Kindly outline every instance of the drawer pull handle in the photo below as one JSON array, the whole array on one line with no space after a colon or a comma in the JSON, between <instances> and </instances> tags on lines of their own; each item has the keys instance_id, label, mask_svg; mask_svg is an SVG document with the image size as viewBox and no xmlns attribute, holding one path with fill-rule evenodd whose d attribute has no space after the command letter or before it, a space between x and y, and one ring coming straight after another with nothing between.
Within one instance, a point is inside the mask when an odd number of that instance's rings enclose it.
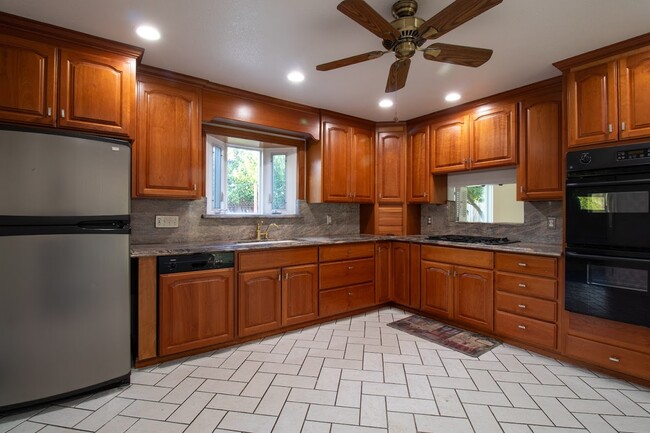
<instances>
[{"instance_id":1,"label":"drawer pull handle","mask_svg":"<svg viewBox=\"0 0 650 433\"><path fill-rule=\"evenodd\" d=\"M348 296L352 296L354 294L352 292L348 292Z\"/></svg>"},{"instance_id":2,"label":"drawer pull handle","mask_svg":"<svg viewBox=\"0 0 650 433\"><path fill-rule=\"evenodd\" d=\"M620 361L621 360L617 357L612 356L608 358L611 362L619 363Z\"/></svg>"},{"instance_id":3,"label":"drawer pull handle","mask_svg":"<svg viewBox=\"0 0 650 433\"><path fill-rule=\"evenodd\" d=\"M518 266L523 267L527 267L527 264L524 262L518 262Z\"/></svg>"},{"instance_id":4,"label":"drawer pull handle","mask_svg":"<svg viewBox=\"0 0 650 433\"><path fill-rule=\"evenodd\" d=\"M524 325L518 325L518 328L524 330L526 330L526 326Z\"/></svg>"},{"instance_id":5,"label":"drawer pull handle","mask_svg":"<svg viewBox=\"0 0 650 433\"><path fill-rule=\"evenodd\" d=\"M518 307L522 309L526 309L527 308L525 304L518 304Z\"/></svg>"},{"instance_id":6,"label":"drawer pull handle","mask_svg":"<svg viewBox=\"0 0 650 433\"><path fill-rule=\"evenodd\" d=\"M518 286L518 287L522 288L526 288L527 286L527 285L523 283L519 283Z\"/></svg>"},{"instance_id":7,"label":"drawer pull handle","mask_svg":"<svg viewBox=\"0 0 650 433\"><path fill-rule=\"evenodd\" d=\"M348 270L352 270L353 268L353 266L348 266Z\"/></svg>"}]
</instances>

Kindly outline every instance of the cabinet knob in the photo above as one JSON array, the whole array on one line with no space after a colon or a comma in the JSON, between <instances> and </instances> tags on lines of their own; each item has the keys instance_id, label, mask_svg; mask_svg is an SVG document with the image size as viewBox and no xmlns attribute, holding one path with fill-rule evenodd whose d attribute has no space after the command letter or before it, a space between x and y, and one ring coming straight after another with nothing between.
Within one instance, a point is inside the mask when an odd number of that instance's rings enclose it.
<instances>
[{"instance_id":1,"label":"cabinet knob","mask_svg":"<svg viewBox=\"0 0 650 433\"><path fill-rule=\"evenodd\" d=\"M518 304L518 308L525 309L526 309L526 305L524 304Z\"/></svg>"},{"instance_id":2,"label":"cabinet knob","mask_svg":"<svg viewBox=\"0 0 650 433\"><path fill-rule=\"evenodd\" d=\"M285 273L285 280L288 280L289 278L289 274L287 273L289 272Z\"/></svg>"},{"instance_id":3,"label":"cabinet knob","mask_svg":"<svg viewBox=\"0 0 650 433\"><path fill-rule=\"evenodd\" d=\"M61 118L65 118L65 109L61 109Z\"/></svg>"},{"instance_id":4,"label":"cabinet knob","mask_svg":"<svg viewBox=\"0 0 650 433\"><path fill-rule=\"evenodd\" d=\"M621 125L621 131L624 131L626 126L625 122L622 122Z\"/></svg>"},{"instance_id":5,"label":"cabinet knob","mask_svg":"<svg viewBox=\"0 0 650 433\"><path fill-rule=\"evenodd\" d=\"M518 266L523 267L527 267L527 263L523 262L518 262Z\"/></svg>"},{"instance_id":6,"label":"cabinet knob","mask_svg":"<svg viewBox=\"0 0 650 433\"><path fill-rule=\"evenodd\" d=\"M526 330L526 326L524 325L518 325L518 328L524 330Z\"/></svg>"},{"instance_id":7,"label":"cabinet knob","mask_svg":"<svg viewBox=\"0 0 650 433\"><path fill-rule=\"evenodd\" d=\"M619 358L614 356L611 356L607 359L609 359L609 361L617 363L621 362Z\"/></svg>"},{"instance_id":8,"label":"cabinet knob","mask_svg":"<svg viewBox=\"0 0 650 433\"><path fill-rule=\"evenodd\" d=\"M428 195L427 191L426 193L425 191L423 195L425 196L423 197L425 197L429 196Z\"/></svg>"},{"instance_id":9,"label":"cabinet knob","mask_svg":"<svg viewBox=\"0 0 650 433\"><path fill-rule=\"evenodd\" d=\"M378 195L380 199L382 198L382 194L380 191Z\"/></svg>"},{"instance_id":10,"label":"cabinet knob","mask_svg":"<svg viewBox=\"0 0 650 433\"><path fill-rule=\"evenodd\" d=\"M352 292L348 292L348 296L352 296L354 294Z\"/></svg>"},{"instance_id":11,"label":"cabinet knob","mask_svg":"<svg viewBox=\"0 0 650 433\"><path fill-rule=\"evenodd\" d=\"M282 277L282 274L280 273L278 273L278 281L281 281Z\"/></svg>"},{"instance_id":12,"label":"cabinet knob","mask_svg":"<svg viewBox=\"0 0 650 433\"><path fill-rule=\"evenodd\" d=\"M348 270L352 270L353 268L353 266L348 266Z\"/></svg>"},{"instance_id":13,"label":"cabinet knob","mask_svg":"<svg viewBox=\"0 0 650 433\"><path fill-rule=\"evenodd\" d=\"M608 124L608 132L611 133L613 132L613 126L610 122L610 124Z\"/></svg>"},{"instance_id":14,"label":"cabinet knob","mask_svg":"<svg viewBox=\"0 0 650 433\"><path fill-rule=\"evenodd\" d=\"M48 107L47 110L47 116L50 117L52 116L52 107Z\"/></svg>"}]
</instances>

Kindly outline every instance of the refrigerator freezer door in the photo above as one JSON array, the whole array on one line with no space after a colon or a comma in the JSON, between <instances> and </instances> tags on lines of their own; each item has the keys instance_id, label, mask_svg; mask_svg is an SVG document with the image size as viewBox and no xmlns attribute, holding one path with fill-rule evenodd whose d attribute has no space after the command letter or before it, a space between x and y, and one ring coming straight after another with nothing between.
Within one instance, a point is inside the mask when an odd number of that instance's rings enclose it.
<instances>
[{"instance_id":1,"label":"refrigerator freezer door","mask_svg":"<svg viewBox=\"0 0 650 433\"><path fill-rule=\"evenodd\" d=\"M126 142L100 140L21 131L0 130L0 215L15 216L65 216L126 215L130 213L130 148Z\"/></svg>"},{"instance_id":2,"label":"refrigerator freezer door","mask_svg":"<svg viewBox=\"0 0 650 433\"><path fill-rule=\"evenodd\" d=\"M84 234L71 235L0 236L0 346L3 352L0 361L0 408L55 396L103 383L130 374L129 261L129 234Z\"/></svg>"}]
</instances>

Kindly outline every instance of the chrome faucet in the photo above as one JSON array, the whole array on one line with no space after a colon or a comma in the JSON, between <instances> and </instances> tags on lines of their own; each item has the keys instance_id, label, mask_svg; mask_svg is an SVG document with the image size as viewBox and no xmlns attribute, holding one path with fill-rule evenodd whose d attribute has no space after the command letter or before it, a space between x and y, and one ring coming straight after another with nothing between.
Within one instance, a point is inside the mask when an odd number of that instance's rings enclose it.
<instances>
[{"instance_id":1,"label":"chrome faucet","mask_svg":"<svg viewBox=\"0 0 650 433\"><path fill-rule=\"evenodd\" d=\"M278 225L274 223L269 224L264 232L262 228L263 221L259 220L257 224L256 233L256 240L260 241L261 240L265 239L269 240L269 231L271 227L278 227Z\"/></svg>"}]
</instances>

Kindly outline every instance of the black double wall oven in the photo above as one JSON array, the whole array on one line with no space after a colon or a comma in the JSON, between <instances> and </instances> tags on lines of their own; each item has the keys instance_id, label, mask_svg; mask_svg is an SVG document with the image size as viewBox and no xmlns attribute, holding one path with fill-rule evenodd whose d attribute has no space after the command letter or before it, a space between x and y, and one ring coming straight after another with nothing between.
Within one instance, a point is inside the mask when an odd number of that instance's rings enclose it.
<instances>
[{"instance_id":1,"label":"black double wall oven","mask_svg":"<svg viewBox=\"0 0 650 433\"><path fill-rule=\"evenodd\" d=\"M569 311L642 326L650 327L650 143L568 152L567 157L566 210L565 307Z\"/></svg>"}]
</instances>

